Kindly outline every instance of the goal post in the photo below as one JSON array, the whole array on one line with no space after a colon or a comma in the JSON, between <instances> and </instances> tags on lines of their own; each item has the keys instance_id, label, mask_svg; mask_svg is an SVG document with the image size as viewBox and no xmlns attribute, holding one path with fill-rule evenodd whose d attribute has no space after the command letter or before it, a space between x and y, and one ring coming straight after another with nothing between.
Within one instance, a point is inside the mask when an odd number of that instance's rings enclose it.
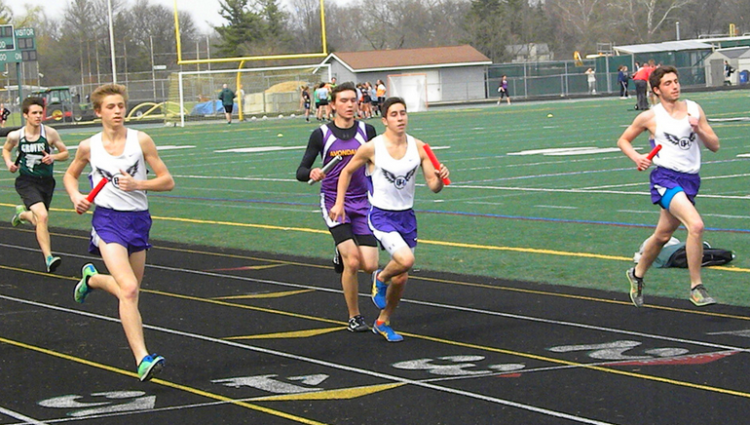
<instances>
[{"instance_id":1,"label":"goal post","mask_svg":"<svg viewBox=\"0 0 750 425\"><path fill-rule=\"evenodd\" d=\"M410 73L408 74L397 74L387 75L389 96L394 96L404 98L408 112L418 112L428 110L427 87L427 74L423 73Z\"/></svg>"},{"instance_id":2,"label":"goal post","mask_svg":"<svg viewBox=\"0 0 750 425\"><path fill-rule=\"evenodd\" d=\"M330 64L322 65L309 65L194 71L173 73L170 77L169 91L165 123L183 126L188 122L207 122L224 120L224 110L218 95L225 83L236 94L232 117L249 119L267 117L289 116L303 112L300 105L301 86L309 86L311 94L316 84L330 80Z\"/></svg>"}]
</instances>

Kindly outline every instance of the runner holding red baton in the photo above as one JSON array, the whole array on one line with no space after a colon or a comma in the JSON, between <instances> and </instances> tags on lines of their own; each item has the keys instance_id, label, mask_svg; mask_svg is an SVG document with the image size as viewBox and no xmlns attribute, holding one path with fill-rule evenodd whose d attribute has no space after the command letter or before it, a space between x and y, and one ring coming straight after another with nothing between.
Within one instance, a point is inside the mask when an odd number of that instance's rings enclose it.
<instances>
[{"instance_id":1,"label":"runner holding red baton","mask_svg":"<svg viewBox=\"0 0 750 425\"><path fill-rule=\"evenodd\" d=\"M424 148L425 152L433 165L436 171L440 170L440 164L434 153L429 145L425 143ZM446 186L451 184L451 180L449 178L446 178L442 179L444 185L446 185Z\"/></svg>"},{"instance_id":2,"label":"runner holding red baton","mask_svg":"<svg viewBox=\"0 0 750 425\"><path fill-rule=\"evenodd\" d=\"M650 162L656 156L661 149L662 147L662 145L656 145L647 156L647 158ZM640 171L642 171L645 170L639 167L638 170Z\"/></svg>"},{"instance_id":3,"label":"runner holding red baton","mask_svg":"<svg viewBox=\"0 0 750 425\"><path fill-rule=\"evenodd\" d=\"M95 198L108 182L107 178L102 178L94 188L87 196L86 200L90 203L94 203L93 202ZM77 214L81 214L84 212L80 211L76 211L79 213Z\"/></svg>"}]
</instances>

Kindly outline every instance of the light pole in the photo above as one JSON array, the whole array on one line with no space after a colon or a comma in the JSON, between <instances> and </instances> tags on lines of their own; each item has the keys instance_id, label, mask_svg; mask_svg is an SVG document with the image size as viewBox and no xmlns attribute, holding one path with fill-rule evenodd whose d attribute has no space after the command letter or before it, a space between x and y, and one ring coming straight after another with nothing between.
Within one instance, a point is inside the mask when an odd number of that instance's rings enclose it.
<instances>
[{"instance_id":1,"label":"light pole","mask_svg":"<svg viewBox=\"0 0 750 425\"><path fill-rule=\"evenodd\" d=\"M112 11L112 7L111 0L107 0L108 6L109 30L111 56L112 82L116 84L117 82L116 63L115 54L114 33Z\"/></svg>"},{"instance_id":2,"label":"light pole","mask_svg":"<svg viewBox=\"0 0 750 425\"><path fill-rule=\"evenodd\" d=\"M154 53L153 42L153 38L150 34L149 38L150 40L150 52L151 60L152 78L153 96L154 102L156 99L156 93L155 74Z\"/></svg>"}]
</instances>

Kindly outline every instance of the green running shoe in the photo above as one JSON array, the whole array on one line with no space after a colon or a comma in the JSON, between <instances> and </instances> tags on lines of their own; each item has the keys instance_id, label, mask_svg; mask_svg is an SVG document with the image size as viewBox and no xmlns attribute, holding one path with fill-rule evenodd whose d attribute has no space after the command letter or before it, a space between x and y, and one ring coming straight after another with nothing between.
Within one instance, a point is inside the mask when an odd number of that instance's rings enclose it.
<instances>
[{"instance_id":1,"label":"green running shoe","mask_svg":"<svg viewBox=\"0 0 750 425\"><path fill-rule=\"evenodd\" d=\"M138 366L138 370L137 371L141 382L149 381L150 380L163 369L165 361L163 357L159 356L156 354L152 354L144 357Z\"/></svg>"},{"instance_id":2,"label":"green running shoe","mask_svg":"<svg viewBox=\"0 0 750 425\"><path fill-rule=\"evenodd\" d=\"M22 205L17 205L15 208L15 213L13 217L12 216L11 224L15 227L19 226L19 225L27 223L27 221L20 218L20 217L23 212L27 211L26 208Z\"/></svg>"},{"instance_id":3,"label":"green running shoe","mask_svg":"<svg viewBox=\"0 0 750 425\"><path fill-rule=\"evenodd\" d=\"M88 286L88 282L89 278L99 273L98 272L92 263L86 263L82 268L82 278L76 286L74 292L74 297L75 301L79 303L83 303L88 294L92 291Z\"/></svg>"}]
</instances>

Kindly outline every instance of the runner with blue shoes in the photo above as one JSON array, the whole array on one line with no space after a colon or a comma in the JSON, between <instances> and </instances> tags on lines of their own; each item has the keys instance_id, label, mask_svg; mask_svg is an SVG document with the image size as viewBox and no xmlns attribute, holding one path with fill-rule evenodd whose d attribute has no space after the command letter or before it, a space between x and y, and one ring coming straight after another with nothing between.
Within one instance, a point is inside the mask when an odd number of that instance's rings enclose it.
<instances>
[{"instance_id":1,"label":"runner with blue shoes","mask_svg":"<svg viewBox=\"0 0 750 425\"><path fill-rule=\"evenodd\" d=\"M353 158L340 174L335 205L330 210L330 220L341 221L345 219L344 203L351 176L363 166L367 166L366 171L371 181L369 196L371 206L368 218L369 225L382 247L392 256L385 268L372 273L373 286L373 302L381 311L373 326L373 332L382 336L389 342L400 342L404 338L390 327L390 319L402 297L409 271L415 263L414 251L417 244L417 222L414 210L415 180L417 170L421 165L428 188L436 193L440 192L449 174L448 170L443 164L437 171L425 152L424 143L405 133L408 120L404 99L393 97L384 101L382 119L386 129L384 134L373 139L359 148Z\"/></svg>"}]
</instances>

